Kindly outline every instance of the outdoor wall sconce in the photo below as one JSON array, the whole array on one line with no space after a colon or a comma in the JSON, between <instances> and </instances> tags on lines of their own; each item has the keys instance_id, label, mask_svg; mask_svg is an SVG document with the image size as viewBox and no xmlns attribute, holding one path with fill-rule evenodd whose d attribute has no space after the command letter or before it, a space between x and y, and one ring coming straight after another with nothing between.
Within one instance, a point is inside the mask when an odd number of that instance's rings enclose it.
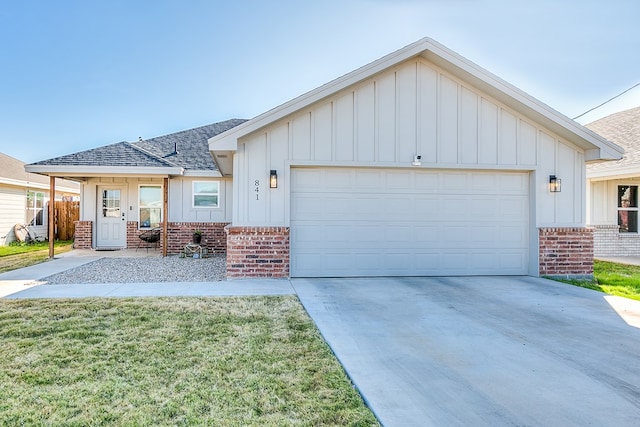
<instances>
[{"instance_id":1,"label":"outdoor wall sconce","mask_svg":"<svg viewBox=\"0 0 640 427\"><path fill-rule=\"evenodd\" d=\"M269 187L273 189L273 188L277 188L277 171L275 170L270 170L270 174Z\"/></svg>"},{"instance_id":2,"label":"outdoor wall sconce","mask_svg":"<svg viewBox=\"0 0 640 427\"><path fill-rule=\"evenodd\" d=\"M556 175L550 175L549 178L549 191L552 192L561 192L561 179L557 178Z\"/></svg>"}]
</instances>

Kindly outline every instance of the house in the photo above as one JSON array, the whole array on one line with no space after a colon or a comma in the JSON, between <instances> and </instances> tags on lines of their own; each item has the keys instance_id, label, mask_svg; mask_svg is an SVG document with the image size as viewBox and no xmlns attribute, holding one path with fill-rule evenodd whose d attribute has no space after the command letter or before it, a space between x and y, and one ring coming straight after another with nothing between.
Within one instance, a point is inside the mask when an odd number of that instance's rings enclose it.
<instances>
[{"instance_id":1,"label":"house","mask_svg":"<svg viewBox=\"0 0 640 427\"><path fill-rule=\"evenodd\" d=\"M178 253L190 242L194 231L200 229L211 251L225 252L226 239L223 229L231 220L231 179L221 175L208 150L207 139L243 122L234 119L151 139L132 142L121 142L26 165L27 171L53 176L63 176L80 182L82 199L79 221L76 225L75 247L82 249L94 248L100 250L138 247L142 241L137 237L144 231L163 227L162 249L165 254Z\"/></svg>"},{"instance_id":2,"label":"house","mask_svg":"<svg viewBox=\"0 0 640 427\"><path fill-rule=\"evenodd\" d=\"M587 224L594 228L594 253L595 257L622 256L640 256L640 236L638 232L638 189L640 185L640 107L613 114L587 125L587 127L623 148L625 153L622 159L615 161L591 164L587 166L588 200Z\"/></svg>"},{"instance_id":3,"label":"house","mask_svg":"<svg viewBox=\"0 0 640 427\"><path fill-rule=\"evenodd\" d=\"M301 277L463 275L509 275L592 276L593 230L586 228L586 163L621 158L622 149L431 39L423 39L209 139L209 145L224 177L233 177L233 204L231 224L227 229L227 277L268 276Z\"/></svg>"},{"instance_id":4,"label":"house","mask_svg":"<svg viewBox=\"0 0 640 427\"><path fill-rule=\"evenodd\" d=\"M23 225L28 224L31 231L39 238L47 237L48 215L47 206L50 200L49 184L49 178L39 175L26 172L24 168L26 163L0 152L0 245L7 245L16 239L13 227L17 224ZM59 180L54 200L78 200L80 184L68 180Z\"/></svg>"},{"instance_id":5,"label":"house","mask_svg":"<svg viewBox=\"0 0 640 427\"><path fill-rule=\"evenodd\" d=\"M593 274L593 231L586 227L586 163L621 158L622 149L429 38L423 39L247 121L235 120L216 124L201 149L173 144L183 133L192 142L207 134L202 128L146 141L118 144L26 166L32 172L82 180L83 208L79 225L85 232L76 238L82 248L127 247L134 244L139 230L162 224L165 253L177 253L195 227L208 229L227 254L228 278L259 277L462 275L541 275L586 276ZM194 168L179 159L192 149L203 165Z\"/></svg>"}]
</instances>

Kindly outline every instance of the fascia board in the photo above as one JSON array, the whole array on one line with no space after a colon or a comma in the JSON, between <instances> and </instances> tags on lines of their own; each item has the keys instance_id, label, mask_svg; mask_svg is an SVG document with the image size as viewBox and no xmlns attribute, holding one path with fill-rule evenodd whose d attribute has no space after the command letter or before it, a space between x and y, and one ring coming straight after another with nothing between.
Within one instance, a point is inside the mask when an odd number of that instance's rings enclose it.
<instances>
[{"instance_id":1,"label":"fascia board","mask_svg":"<svg viewBox=\"0 0 640 427\"><path fill-rule=\"evenodd\" d=\"M35 183L29 183L28 181L11 179L12 178L0 178L0 184L2 184L21 187L36 187L34 186L39 185L41 184Z\"/></svg>"},{"instance_id":2,"label":"fascia board","mask_svg":"<svg viewBox=\"0 0 640 427\"><path fill-rule=\"evenodd\" d=\"M622 179L634 177L640 177L640 166L636 165L637 166L631 166L624 168L609 169L590 172L588 169L586 173L586 178L592 180L615 179Z\"/></svg>"},{"instance_id":3,"label":"fascia board","mask_svg":"<svg viewBox=\"0 0 640 427\"><path fill-rule=\"evenodd\" d=\"M0 184L23 188L31 188L44 189L49 190L49 185L47 184L28 181L8 179L4 178L0 178ZM79 194L80 192L79 188L56 185L56 191L75 193Z\"/></svg>"},{"instance_id":4,"label":"fascia board","mask_svg":"<svg viewBox=\"0 0 640 427\"><path fill-rule=\"evenodd\" d=\"M189 177L222 177L222 175L219 171L207 170L186 170L182 176Z\"/></svg>"},{"instance_id":5,"label":"fascia board","mask_svg":"<svg viewBox=\"0 0 640 427\"><path fill-rule=\"evenodd\" d=\"M25 165L25 170L28 172L52 176L89 176L93 177L100 176L110 176L117 175L119 176L132 175L138 176L143 175L159 176L176 175L184 175L184 169L180 167L132 167L120 166L116 167L112 166L85 166L63 165Z\"/></svg>"},{"instance_id":6,"label":"fascia board","mask_svg":"<svg viewBox=\"0 0 640 427\"><path fill-rule=\"evenodd\" d=\"M606 149L606 147L601 148L597 148L585 150L584 156L585 162L610 161L619 160L622 158L618 156L618 152L610 149Z\"/></svg>"}]
</instances>

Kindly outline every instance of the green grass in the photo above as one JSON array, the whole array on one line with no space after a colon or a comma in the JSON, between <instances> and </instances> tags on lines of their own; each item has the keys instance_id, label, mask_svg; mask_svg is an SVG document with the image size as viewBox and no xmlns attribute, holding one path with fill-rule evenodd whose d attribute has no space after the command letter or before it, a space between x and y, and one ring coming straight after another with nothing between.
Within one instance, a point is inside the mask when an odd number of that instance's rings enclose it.
<instances>
[{"instance_id":1,"label":"green grass","mask_svg":"<svg viewBox=\"0 0 640 427\"><path fill-rule=\"evenodd\" d=\"M0 273L16 269L25 267L43 262L48 259L48 242L38 242L26 244L14 244L6 246L0 246ZM54 250L55 254L66 252L71 250L73 246L73 241L56 241L54 244Z\"/></svg>"},{"instance_id":2,"label":"green grass","mask_svg":"<svg viewBox=\"0 0 640 427\"><path fill-rule=\"evenodd\" d=\"M595 260L594 263L594 275L595 281L573 280L559 280L563 282L600 291L608 294L625 297L631 299L640 300L640 266L628 265Z\"/></svg>"},{"instance_id":3,"label":"green grass","mask_svg":"<svg viewBox=\"0 0 640 427\"><path fill-rule=\"evenodd\" d=\"M300 425L370 426L378 423L349 381L341 367L296 298L286 297L99 299L65 300L0 300L0 425L131 426L277 426Z\"/></svg>"}]
</instances>

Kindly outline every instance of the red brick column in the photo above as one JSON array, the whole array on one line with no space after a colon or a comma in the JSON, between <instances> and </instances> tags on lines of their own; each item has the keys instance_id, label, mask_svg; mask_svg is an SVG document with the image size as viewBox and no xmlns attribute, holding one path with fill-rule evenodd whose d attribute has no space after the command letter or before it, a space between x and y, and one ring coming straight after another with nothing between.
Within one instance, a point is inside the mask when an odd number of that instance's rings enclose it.
<instances>
[{"instance_id":1,"label":"red brick column","mask_svg":"<svg viewBox=\"0 0 640 427\"><path fill-rule=\"evenodd\" d=\"M574 227L565 228L539 228L539 275L544 276L552 276L570 278L593 278L593 259L594 249L592 228Z\"/></svg>"},{"instance_id":2,"label":"red brick column","mask_svg":"<svg viewBox=\"0 0 640 427\"><path fill-rule=\"evenodd\" d=\"M74 243L73 247L76 249L92 249L92 221L74 221L75 226Z\"/></svg>"},{"instance_id":3,"label":"red brick column","mask_svg":"<svg viewBox=\"0 0 640 427\"><path fill-rule=\"evenodd\" d=\"M289 278L290 269L289 227L237 227L227 226L225 230L227 234L227 279L242 278Z\"/></svg>"},{"instance_id":4,"label":"red brick column","mask_svg":"<svg viewBox=\"0 0 640 427\"><path fill-rule=\"evenodd\" d=\"M140 232L138 229L138 221L127 221L126 228L126 248L137 248L139 244L140 240L138 236Z\"/></svg>"}]
</instances>

